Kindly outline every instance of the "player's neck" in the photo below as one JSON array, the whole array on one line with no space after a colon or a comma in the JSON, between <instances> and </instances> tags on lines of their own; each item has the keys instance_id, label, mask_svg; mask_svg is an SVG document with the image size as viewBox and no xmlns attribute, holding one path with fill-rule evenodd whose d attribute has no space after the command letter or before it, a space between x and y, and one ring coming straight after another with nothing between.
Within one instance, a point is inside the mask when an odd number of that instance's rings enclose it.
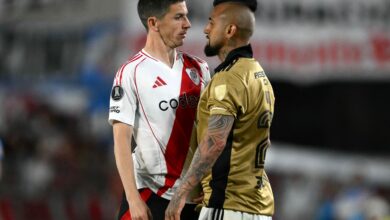
<instances>
[{"instance_id":1,"label":"player's neck","mask_svg":"<svg viewBox=\"0 0 390 220\"><path fill-rule=\"evenodd\" d=\"M146 52L155 58L169 66L171 69L173 65L175 60L176 53L176 49L168 47L161 41L155 40L151 40L149 37L146 42L144 49Z\"/></svg>"},{"instance_id":2,"label":"player's neck","mask_svg":"<svg viewBox=\"0 0 390 220\"><path fill-rule=\"evenodd\" d=\"M231 39L228 43L219 50L218 57L219 58L221 62L223 62L231 51L240 47L246 46L249 44L249 40Z\"/></svg>"}]
</instances>

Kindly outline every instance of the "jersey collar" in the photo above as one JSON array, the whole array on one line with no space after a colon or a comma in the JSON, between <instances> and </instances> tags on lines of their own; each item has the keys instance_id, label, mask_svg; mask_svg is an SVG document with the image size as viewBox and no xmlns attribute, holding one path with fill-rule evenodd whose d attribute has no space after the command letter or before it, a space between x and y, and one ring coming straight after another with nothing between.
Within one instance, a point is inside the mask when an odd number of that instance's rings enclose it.
<instances>
[{"instance_id":1,"label":"jersey collar","mask_svg":"<svg viewBox=\"0 0 390 220\"><path fill-rule=\"evenodd\" d=\"M170 67L166 64L157 58L152 56L152 55L145 51L145 49L142 49L141 52L148 57L166 66L171 69L176 65L178 59L180 58L179 54L175 49L174 52L174 62L172 66L173 67Z\"/></svg>"},{"instance_id":2,"label":"jersey collar","mask_svg":"<svg viewBox=\"0 0 390 220\"><path fill-rule=\"evenodd\" d=\"M220 71L226 68L234 63L237 59L242 57L247 58L253 58L253 53L252 48L250 44L247 45L242 47L240 47L235 49L229 52L229 53L223 62L216 68L215 69L215 73Z\"/></svg>"}]
</instances>

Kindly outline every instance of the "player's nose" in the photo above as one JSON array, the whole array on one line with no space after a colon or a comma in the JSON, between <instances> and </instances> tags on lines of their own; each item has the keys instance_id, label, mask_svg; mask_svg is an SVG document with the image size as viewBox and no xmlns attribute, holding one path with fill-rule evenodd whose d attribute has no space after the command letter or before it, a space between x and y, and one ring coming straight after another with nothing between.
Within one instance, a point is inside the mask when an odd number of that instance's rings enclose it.
<instances>
[{"instance_id":1,"label":"player's nose","mask_svg":"<svg viewBox=\"0 0 390 220\"><path fill-rule=\"evenodd\" d=\"M189 17L185 17L184 22L184 26L183 27L187 29L191 27L191 23L188 18Z\"/></svg>"}]
</instances>

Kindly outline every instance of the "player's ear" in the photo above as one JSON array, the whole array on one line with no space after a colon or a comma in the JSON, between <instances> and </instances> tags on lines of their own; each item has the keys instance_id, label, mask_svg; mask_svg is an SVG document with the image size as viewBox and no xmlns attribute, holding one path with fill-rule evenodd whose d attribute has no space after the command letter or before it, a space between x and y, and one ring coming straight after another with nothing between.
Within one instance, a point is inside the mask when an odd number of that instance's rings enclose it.
<instances>
[{"instance_id":1,"label":"player's ear","mask_svg":"<svg viewBox=\"0 0 390 220\"><path fill-rule=\"evenodd\" d=\"M158 26L157 18L155 17L150 17L147 19L147 23L149 30L152 30L157 32L159 31Z\"/></svg>"},{"instance_id":2,"label":"player's ear","mask_svg":"<svg viewBox=\"0 0 390 220\"><path fill-rule=\"evenodd\" d=\"M237 31L237 26L233 24L229 24L226 28L226 34L228 38L230 38L234 36L234 35Z\"/></svg>"}]
</instances>

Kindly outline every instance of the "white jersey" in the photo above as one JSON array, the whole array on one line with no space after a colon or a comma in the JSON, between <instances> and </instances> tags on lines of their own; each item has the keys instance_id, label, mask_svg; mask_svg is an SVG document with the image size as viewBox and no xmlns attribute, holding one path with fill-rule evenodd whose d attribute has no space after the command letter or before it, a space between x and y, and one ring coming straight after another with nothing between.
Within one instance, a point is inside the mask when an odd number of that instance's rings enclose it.
<instances>
[{"instance_id":1,"label":"white jersey","mask_svg":"<svg viewBox=\"0 0 390 220\"><path fill-rule=\"evenodd\" d=\"M197 106L201 92L210 79L210 75L207 63L200 59L178 51L172 68L148 54L142 50L121 67L116 75L111 95L109 119L110 124L116 120L132 126L134 131L133 135L136 145L133 155L137 185L138 189L147 187L160 196L170 200L175 189L180 183L180 178L183 172L184 163L192 157L193 152L189 149L191 136L194 124Z\"/></svg>"}]
</instances>

